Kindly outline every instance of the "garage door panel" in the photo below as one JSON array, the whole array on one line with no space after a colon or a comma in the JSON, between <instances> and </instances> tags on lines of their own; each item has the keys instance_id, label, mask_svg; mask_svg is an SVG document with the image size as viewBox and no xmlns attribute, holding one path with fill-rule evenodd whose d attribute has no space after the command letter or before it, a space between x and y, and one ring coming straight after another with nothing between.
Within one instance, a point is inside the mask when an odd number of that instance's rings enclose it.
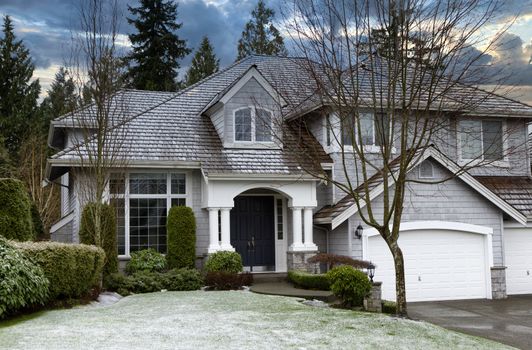
<instances>
[{"instance_id":1,"label":"garage door panel","mask_svg":"<svg viewBox=\"0 0 532 350\"><path fill-rule=\"evenodd\" d=\"M507 287L507 294L511 295L516 294L532 294L532 228L505 228L504 234L505 250L506 279Z\"/></svg>"},{"instance_id":2,"label":"garage door panel","mask_svg":"<svg viewBox=\"0 0 532 350\"><path fill-rule=\"evenodd\" d=\"M487 297L486 286L486 265L484 235L454 231L434 230L401 232L399 242L405 261L405 273L407 300L411 301L483 298ZM382 299L395 300L395 273L392 256L383 239L379 236L368 237L368 259L377 265L375 279L383 282L382 291Z\"/></svg>"}]
</instances>

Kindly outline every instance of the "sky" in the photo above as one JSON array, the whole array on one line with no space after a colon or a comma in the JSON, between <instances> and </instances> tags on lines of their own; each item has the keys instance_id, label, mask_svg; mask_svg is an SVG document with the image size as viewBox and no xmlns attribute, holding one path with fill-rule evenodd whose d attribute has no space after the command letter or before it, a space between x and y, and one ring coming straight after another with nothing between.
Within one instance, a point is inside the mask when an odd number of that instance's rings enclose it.
<instances>
[{"instance_id":1,"label":"sky","mask_svg":"<svg viewBox=\"0 0 532 350\"><path fill-rule=\"evenodd\" d=\"M48 88L59 66L64 65L69 56L72 31L76 29L79 4L79 0L0 0L0 15L10 15L13 20L17 37L22 40L29 49L36 67L34 77L39 79L44 94ZM220 60L221 67L227 66L235 60L237 51L237 43L245 24L250 18L251 12L258 0L179 0L178 5L178 20L183 24L177 35L187 40L187 46L193 49L198 47L203 36L207 35L211 41ZM501 12L498 20L491 22L484 28L487 33L494 32L508 21L513 16L518 15L518 19L504 35L498 48L485 57L485 61L495 68L501 68L510 73L505 84L511 87L510 96L532 104L532 0L505 0L505 7ZM127 5L138 6L137 0L118 0L122 18L120 25L120 32L125 40L127 50L127 35L133 31L133 27L127 23L126 17L130 16L127 10ZM276 10L279 18L281 0L266 0L267 5ZM192 57L191 53L181 63L180 77L183 77Z\"/></svg>"}]
</instances>

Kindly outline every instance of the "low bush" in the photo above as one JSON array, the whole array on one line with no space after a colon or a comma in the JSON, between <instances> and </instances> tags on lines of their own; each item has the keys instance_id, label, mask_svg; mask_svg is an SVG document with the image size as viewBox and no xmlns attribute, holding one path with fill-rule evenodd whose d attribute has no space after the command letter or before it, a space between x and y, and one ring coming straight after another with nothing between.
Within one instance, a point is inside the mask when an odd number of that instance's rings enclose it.
<instances>
[{"instance_id":1,"label":"low bush","mask_svg":"<svg viewBox=\"0 0 532 350\"><path fill-rule=\"evenodd\" d=\"M0 234L6 238L19 241L26 241L35 239L35 232L33 226L31 207L31 202L24 185L20 180L9 178L0 179Z\"/></svg>"},{"instance_id":2,"label":"low bush","mask_svg":"<svg viewBox=\"0 0 532 350\"><path fill-rule=\"evenodd\" d=\"M382 300L381 304L382 308L382 312L388 314L396 314L396 303L392 301L384 300Z\"/></svg>"},{"instance_id":3,"label":"low bush","mask_svg":"<svg viewBox=\"0 0 532 350\"><path fill-rule=\"evenodd\" d=\"M156 272L140 271L128 276L117 273L111 274L104 279L104 287L108 290L115 291L122 295L128 295L134 293L142 293L157 292L162 290L175 291L187 291L200 289L203 284L203 280L201 274L196 269L173 269L166 272Z\"/></svg>"},{"instance_id":4,"label":"low bush","mask_svg":"<svg viewBox=\"0 0 532 350\"><path fill-rule=\"evenodd\" d=\"M364 272L357 270L350 266L344 265L342 266L338 266L327 272L327 276L330 282L331 290L334 294L341 299L344 305L348 307L359 306L363 304L364 297L368 295L371 289L371 284L368 277Z\"/></svg>"},{"instance_id":5,"label":"low bush","mask_svg":"<svg viewBox=\"0 0 532 350\"><path fill-rule=\"evenodd\" d=\"M166 270L166 259L164 255L151 248L143 250L131 253L131 258L126 266L126 272L129 274L140 272L160 272Z\"/></svg>"},{"instance_id":6,"label":"low bush","mask_svg":"<svg viewBox=\"0 0 532 350\"><path fill-rule=\"evenodd\" d=\"M225 251L221 251L212 254L209 256L205 265L205 273L214 272L224 272L236 274L241 272L243 268L240 254L236 252Z\"/></svg>"},{"instance_id":7,"label":"low bush","mask_svg":"<svg viewBox=\"0 0 532 350\"><path fill-rule=\"evenodd\" d=\"M326 274L314 274L298 271L288 271L288 277L289 281L295 285L300 288L308 289L321 290L330 290L330 283L328 278Z\"/></svg>"},{"instance_id":8,"label":"low bush","mask_svg":"<svg viewBox=\"0 0 532 350\"><path fill-rule=\"evenodd\" d=\"M329 270L333 269L336 266L342 265L346 265L351 266L358 269L364 269L369 268L370 262L362 260L354 259L350 257L346 256L333 254L324 253L320 253L308 259L308 263L323 263L327 264Z\"/></svg>"},{"instance_id":9,"label":"low bush","mask_svg":"<svg viewBox=\"0 0 532 350\"><path fill-rule=\"evenodd\" d=\"M236 290L240 289L244 286L250 286L253 282L253 278L252 274L248 273L241 273L241 274L229 272L219 271L213 272L208 272L205 279L205 284L209 287L214 290Z\"/></svg>"},{"instance_id":10,"label":"low bush","mask_svg":"<svg viewBox=\"0 0 532 350\"><path fill-rule=\"evenodd\" d=\"M195 264L195 259L196 255L195 251L196 239L196 224L194 214L191 208L183 206L175 206L170 209L167 219L167 252L166 257L168 268L193 268Z\"/></svg>"},{"instance_id":11,"label":"low bush","mask_svg":"<svg viewBox=\"0 0 532 350\"><path fill-rule=\"evenodd\" d=\"M0 238L0 319L21 309L38 305L43 305L48 300L49 292L49 282L44 273L41 267L35 264L22 253L13 247L4 239Z\"/></svg>"},{"instance_id":12,"label":"low bush","mask_svg":"<svg viewBox=\"0 0 532 350\"><path fill-rule=\"evenodd\" d=\"M81 243L101 247L105 251L106 259L103 271L105 275L119 271L118 270L117 232L117 225L115 212L115 208L107 204L88 203L84 207L81 218L79 235ZM98 210L100 211L99 215L100 219L100 232L98 233L96 229L95 220L98 214Z\"/></svg>"},{"instance_id":13,"label":"low bush","mask_svg":"<svg viewBox=\"0 0 532 350\"><path fill-rule=\"evenodd\" d=\"M22 252L41 267L46 277L50 282L50 295L51 299L72 298L76 299L86 296L94 286L99 286L103 267L105 259L105 252L100 248L93 246L81 244L67 244L55 242L13 242L14 247Z\"/></svg>"}]
</instances>

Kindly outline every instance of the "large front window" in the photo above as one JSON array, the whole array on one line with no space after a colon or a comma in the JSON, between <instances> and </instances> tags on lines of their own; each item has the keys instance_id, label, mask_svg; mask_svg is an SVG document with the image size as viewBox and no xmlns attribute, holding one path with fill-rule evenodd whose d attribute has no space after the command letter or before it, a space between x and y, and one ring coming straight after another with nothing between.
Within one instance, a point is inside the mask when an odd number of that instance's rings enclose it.
<instances>
[{"instance_id":1,"label":"large front window","mask_svg":"<svg viewBox=\"0 0 532 350\"><path fill-rule=\"evenodd\" d=\"M132 252L148 248L152 248L162 253L166 253L166 219L169 208L173 206L187 205L187 196L186 175L181 173L130 173L122 177L115 176L111 178L110 184L111 202L117 210L118 251L119 255L128 255Z\"/></svg>"},{"instance_id":2,"label":"large front window","mask_svg":"<svg viewBox=\"0 0 532 350\"><path fill-rule=\"evenodd\" d=\"M460 157L464 160L481 160L494 161L503 159L503 122L499 120L461 120L459 123L460 147Z\"/></svg>"}]
</instances>

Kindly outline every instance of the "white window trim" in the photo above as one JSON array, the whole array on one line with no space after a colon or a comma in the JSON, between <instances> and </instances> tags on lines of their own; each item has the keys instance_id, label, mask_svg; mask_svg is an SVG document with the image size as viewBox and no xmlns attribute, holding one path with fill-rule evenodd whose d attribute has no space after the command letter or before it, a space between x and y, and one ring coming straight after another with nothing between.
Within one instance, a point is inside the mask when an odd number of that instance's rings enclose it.
<instances>
[{"instance_id":1,"label":"white window trim","mask_svg":"<svg viewBox=\"0 0 532 350\"><path fill-rule=\"evenodd\" d=\"M473 166L484 162L484 153L482 121L502 121L502 136L503 146L502 144L503 159L494 161L489 161L489 163L484 166L490 166L507 168L510 166L507 152L508 148L508 141L505 137L507 130L507 124L505 119L496 118L492 119L488 118L461 118L457 120L456 130L457 136L458 164L461 165L469 165ZM462 136L460 124L463 121L479 121L481 126L481 136L480 141L482 149L482 154L481 159L470 159L462 158Z\"/></svg>"},{"instance_id":2,"label":"white window trim","mask_svg":"<svg viewBox=\"0 0 532 350\"><path fill-rule=\"evenodd\" d=\"M322 127L323 131L322 144L326 153L332 153L341 152L342 147L337 141L341 142L343 136L339 118L334 112L322 119L324 119ZM373 145L363 145L363 152L373 154L381 152L381 146L375 144L375 124L374 113L370 112L364 112L363 114L373 114ZM327 141L328 135L329 130L327 126L327 118L329 118L331 127L330 129L333 134L330 139L332 144L327 145ZM352 145L343 145L343 151L347 153L353 153L354 149ZM396 147L392 147L392 154L395 154L397 151ZM359 144L358 139L358 131L356 134L357 144ZM390 129L392 122L390 119Z\"/></svg>"},{"instance_id":3,"label":"white window trim","mask_svg":"<svg viewBox=\"0 0 532 350\"><path fill-rule=\"evenodd\" d=\"M171 206L171 200L175 198L184 198L186 206L191 207L192 202L191 195L192 191L191 176L191 172L179 170L173 171L162 171L154 169L145 170L141 169L137 169L126 172L124 175L124 194L111 194L108 187L106 191L110 194L106 198L115 199L124 199L124 214L125 254L119 254L118 258L122 260L126 260L130 258L130 214L129 209L130 206L129 199L146 198L151 198L162 199L166 198L167 210L167 216ZM167 194L130 194L130 189L129 182L131 173L161 173L166 174ZM171 194L171 174L185 174L185 194Z\"/></svg>"},{"instance_id":4,"label":"white window trim","mask_svg":"<svg viewBox=\"0 0 532 350\"><path fill-rule=\"evenodd\" d=\"M273 132L273 124L274 114L272 110L267 108L253 106L249 105L251 106L246 106L238 108L233 111L233 140L235 144L257 144L255 143L262 144L274 144L273 137L274 139ZM239 110L250 109L251 113L251 141L243 140L236 140L236 114ZM269 126L272 133L270 141L256 141L256 127L257 109L260 109L266 111L271 114L270 126Z\"/></svg>"},{"instance_id":5,"label":"white window trim","mask_svg":"<svg viewBox=\"0 0 532 350\"><path fill-rule=\"evenodd\" d=\"M432 174L431 176L426 176L422 175L421 166L426 162L428 161L426 159L425 162L421 162L418 167L418 177L421 179L434 179L435 175L434 174L434 166L431 162L425 163L428 164L431 166Z\"/></svg>"}]
</instances>

